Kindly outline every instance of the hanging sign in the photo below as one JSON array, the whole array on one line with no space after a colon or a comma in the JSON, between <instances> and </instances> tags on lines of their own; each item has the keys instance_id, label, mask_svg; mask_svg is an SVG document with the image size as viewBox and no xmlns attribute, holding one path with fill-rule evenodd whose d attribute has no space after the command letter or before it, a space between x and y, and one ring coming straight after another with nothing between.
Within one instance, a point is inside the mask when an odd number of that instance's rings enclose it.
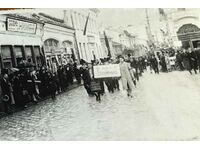
<instances>
[{"instance_id":1,"label":"hanging sign","mask_svg":"<svg viewBox=\"0 0 200 150\"><path fill-rule=\"evenodd\" d=\"M10 31L19 32L28 33L35 34L37 25L34 23L27 22L14 19L8 18L7 19L7 30Z\"/></svg>"}]
</instances>

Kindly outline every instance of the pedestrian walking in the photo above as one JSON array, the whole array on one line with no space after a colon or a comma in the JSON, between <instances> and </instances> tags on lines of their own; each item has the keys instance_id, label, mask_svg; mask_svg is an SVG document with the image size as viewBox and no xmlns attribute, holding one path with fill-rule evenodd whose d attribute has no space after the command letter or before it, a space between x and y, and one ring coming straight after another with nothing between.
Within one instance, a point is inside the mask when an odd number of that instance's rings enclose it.
<instances>
[{"instance_id":1,"label":"pedestrian walking","mask_svg":"<svg viewBox=\"0 0 200 150\"><path fill-rule=\"evenodd\" d=\"M92 81L88 66L86 63L87 62L82 62L82 65L80 69L81 73L84 86L84 88L85 88L87 93L89 96L93 96L92 92L91 91L90 84L91 86L91 79Z\"/></svg>"},{"instance_id":2,"label":"pedestrian walking","mask_svg":"<svg viewBox=\"0 0 200 150\"><path fill-rule=\"evenodd\" d=\"M132 94L132 93L134 86L131 76L130 71L131 68L129 64L125 62L123 57L121 55L119 58L120 62L119 65L120 67L121 77L123 88L123 89L127 91L127 96L133 97Z\"/></svg>"},{"instance_id":3,"label":"pedestrian walking","mask_svg":"<svg viewBox=\"0 0 200 150\"><path fill-rule=\"evenodd\" d=\"M150 59L150 63L152 68L156 74L159 74L158 63L157 59L156 59L155 55L152 55Z\"/></svg>"}]
</instances>

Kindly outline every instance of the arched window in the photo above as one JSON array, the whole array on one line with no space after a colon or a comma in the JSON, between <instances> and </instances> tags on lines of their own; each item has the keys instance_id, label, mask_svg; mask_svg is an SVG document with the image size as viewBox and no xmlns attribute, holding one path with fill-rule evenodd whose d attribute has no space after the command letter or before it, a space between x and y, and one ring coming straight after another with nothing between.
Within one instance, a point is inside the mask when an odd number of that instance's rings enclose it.
<instances>
[{"instance_id":1,"label":"arched window","mask_svg":"<svg viewBox=\"0 0 200 150\"><path fill-rule=\"evenodd\" d=\"M54 52L59 49L58 47L60 46L58 45L59 43L57 40L53 39L47 39L44 43L45 47L45 51L48 52Z\"/></svg>"},{"instance_id":2,"label":"arched window","mask_svg":"<svg viewBox=\"0 0 200 150\"><path fill-rule=\"evenodd\" d=\"M200 30L200 28L193 24L184 24L184 25L180 27L177 33L179 34L183 34L190 33L199 32Z\"/></svg>"},{"instance_id":3,"label":"arched window","mask_svg":"<svg viewBox=\"0 0 200 150\"><path fill-rule=\"evenodd\" d=\"M71 54L71 50L73 47L73 43L71 41L67 40L68 41L63 41L62 45L63 43L63 48L64 48L66 53L69 54Z\"/></svg>"}]
</instances>

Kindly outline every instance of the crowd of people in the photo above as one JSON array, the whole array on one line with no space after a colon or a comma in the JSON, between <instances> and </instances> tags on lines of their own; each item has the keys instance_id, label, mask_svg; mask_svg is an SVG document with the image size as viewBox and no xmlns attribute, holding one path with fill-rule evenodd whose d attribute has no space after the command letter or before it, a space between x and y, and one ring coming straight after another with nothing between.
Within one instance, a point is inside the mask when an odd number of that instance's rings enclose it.
<instances>
[{"instance_id":1,"label":"crowd of people","mask_svg":"<svg viewBox=\"0 0 200 150\"><path fill-rule=\"evenodd\" d=\"M81 84L82 77L81 70L82 67L77 65L77 60L72 63L68 63L65 65L61 65L56 68L50 67L46 65L42 66L38 69L33 65L23 60L17 68L2 69L1 74L1 99L4 104L4 112L8 113L12 112L12 108L26 108L30 102L35 104L39 101L50 97L55 100L57 94L66 91L68 87L75 82L76 80L77 84Z\"/></svg>"},{"instance_id":2,"label":"crowd of people","mask_svg":"<svg viewBox=\"0 0 200 150\"><path fill-rule=\"evenodd\" d=\"M127 91L127 95L131 97L133 96L132 93L134 87L136 87L137 83L142 75L145 69L146 69L147 63L145 57L142 57L136 58L130 55L126 56L128 57L119 56L119 57L115 59L107 58L93 61L92 64L92 66L89 66L88 63L84 62L82 73L84 75L83 78L84 86L89 96L95 96L95 93L91 91L91 83L93 80L97 80L100 84L101 88L101 91L98 92L102 95L105 94L105 86L110 94L120 90L119 83L119 79L122 79L123 89ZM120 67L121 77L114 77L98 79L94 79L93 66L100 65L108 65L110 64L119 64Z\"/></svg>"},{"instance_id":3,"label":"crowd of people","mask_svg":"<svg viewBox=\"0 0 200 150\"><path fill-rule=\"evenodd\" d=\"M153 54L151 55L149 61L151 65L151 67L156 73L156 70L159 72L159 70L163 72L169 72L175 70L183 71L185 70L189 71L190 74L194 74L192 73L193 71L196 75L197 73L197 71L200 70L200 43L198 43L197 48L190 49L192 48L188 47L190 48L183 48L171 51L172 52L164 51L160 51L162 52L157 54L156 60L154 57L154 62L151 58L156 56ZM156 69L154 68L156 67Z\"/></svg>"},{"instance_id":4,"label":"crowd of people","mask_svg":"<svg viewBox=\"0 0 200 150\"><path fill-rule=\"evenodd\" d=\"M125 56L120 56L114 59L106 58L98 60L94 60L89 63L81 59L79 64L77 60L71 61L62 65L58 65L54 60L51 66L47 65L44 65L36 69L36 67L29 62L27 62L24 60L19 64L18 68L14 68L4 69L1 72L1 98L5 106L4 108L6 113L9 113L12 107L26 108L28 103L33 102L31 103L37 104L38 101L51 97L52 99L56 99L56 94L66 91L70 85L73 85L75 80L77 84L81 84L83 82L84 87L86 91L89 96L96 96L94 92L91 91L91 82L95 80L93 70L93 66L100 65L119 64L120 68L122 85L127 92L128 96L133 97L132 92L134 87L136 86L144 72L149 67L152 74L152 69L158 75L160 71L164 72L168 72L177 69L182 71L187 69L192 75L192 69L196 74L200 67L200 49L182 49L175 51L162 51L156 55L155 53L150 53L144 56L138 57L134 57L129 54ZM101 88L99 94L103 95L105 92L105 86L110 94L120 90L119 85L119 78L113 77L112 78L98 79L98 82L100 82ZM198 46L200 47L200 42Z\"/></svg>"}]
</instances>

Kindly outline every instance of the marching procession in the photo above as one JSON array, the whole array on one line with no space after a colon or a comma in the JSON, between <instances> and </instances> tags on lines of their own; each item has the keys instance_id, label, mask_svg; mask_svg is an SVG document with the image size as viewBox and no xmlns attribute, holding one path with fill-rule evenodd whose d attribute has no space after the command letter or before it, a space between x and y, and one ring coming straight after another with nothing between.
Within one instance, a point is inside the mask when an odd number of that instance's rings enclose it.
<instances>
[{"instance_id":1,"label":"marching procession","mask_svg":"<svg viewBox=\"0 0 200 150\"><path fill-rule=\"evenodd\" d=\"M96 91L101 95L105 95L105 86L110 94L120 90L119 82L122 82L122 89L127 91L127 97L133 97L133 91L140 79L147 70L151 73L159 74L161 72L165 73L177 70L182 71L187 70L191 75L193 70L196 75L200 67L200 53L198 50L192 51L189 48L188 50L182 49L184 50L170 51L165 52L161 50L160 53L155 54L149 53L142 57L137 58L129 54L124 56L120 55L116 59L106 58L98 60L93 60L89 63L82 59L78 65L77 60L72 60L68 64L60 66L56 64L55 65L54 69L52 69L47 66L43 66L36 70L34 66L30 63L26 62L25 60L21 62L18 68L3 69L1 75L1 79L2 99L4 103L4 111L7 113L11 113L13 107L26 108L28 103L36 104L40 101L49 97L55 99L57 94L64 92L71 86L74 84L79 85L83 84L87 92L88 96L96 96ZM94 70L94 66L104 66L108 65L110 67L109 70L112 68L112 64L119 64L119 69L120 75L116 77L111 71L111 77L106 77L108 74L103 77L99 78L95 78ZM95 80L99 82L99 89L92 89L91 84ZM169 59L174 58L176 59Z\"/></svg>"},{"instance_id":2,"label":"marching procession","mask_svg":"<svg viewBox=\"0 0 200 150\"><path fill-rule=\"evenodd\" d=\"M200 26L187 20L185 24L177 19L167 21L165 12L171 15L175 12L180 13L190 11L181 9L172 10L154 9L132 9L123 11L119 9L115 12L111 9L103 9L89 8L87 9L62 9L50 10L36 9L26 13L16 13L0 14L0 128L0 139L29 140L122 140L147 140L156 139L160 140L181 139L182 135L188 139L198 138L198 134L200 123L199 117L200 77ZM121 16L124 20L109 26L105 22L108 14ZM143 19L139 24L129 19L137 17ZM127 20L122 15L134 15ZM153 12L162 18L155 17L152 22Z\"/></svg>"}]
</instances>

